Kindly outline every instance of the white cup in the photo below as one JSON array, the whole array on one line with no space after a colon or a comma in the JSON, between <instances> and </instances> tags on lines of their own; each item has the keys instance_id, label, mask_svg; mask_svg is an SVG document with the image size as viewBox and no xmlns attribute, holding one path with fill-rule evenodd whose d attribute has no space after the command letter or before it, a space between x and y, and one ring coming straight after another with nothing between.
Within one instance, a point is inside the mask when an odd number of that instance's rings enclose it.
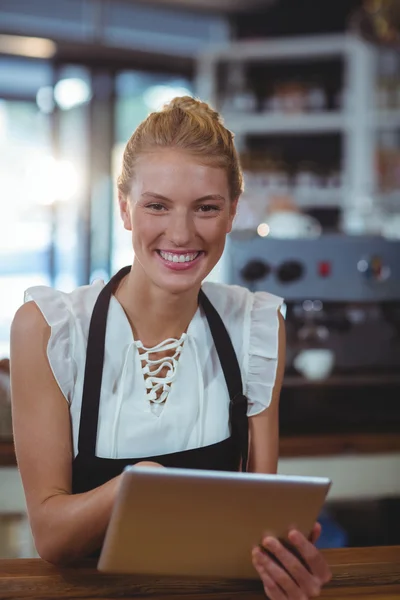
<instances>
[{"instance_id":1,"label":"white cup","mask_svg":"<svg viewBox=\"0 0 400 600\"><path fill-rule=\"evenodd\" d=\"M400 214L395 214L393 215L387 215L383 221L382 232L383 236L387 239L394 240L400 240Z\"/></svg>"},{"instance_id":2,"label":"white cup","mask_svg":"<svg viewBox=\"0 0 400 600\"><path fill-rule=\"evenodd\" d=\"M272 213L266 220L269 227L269 236L272 237L285 239L306 238L316 238L320 236L322 232L321 226L317 220L307 215L300 213L285 211Z\"/></svg>"},{"instance_id":3,"label":"white cup","mask_svg":"<svg viewBox=\"0 0 400 600\"><path fill-rule=\"evenodd\" d=\"M331 350L322 348L316 348L314 349L309 349L301 351L295 358L293 362L295 368L306 378L313 381L323 380L329 376L332 371L334 364L334 354Z\"/></svg>"}]
</instances>

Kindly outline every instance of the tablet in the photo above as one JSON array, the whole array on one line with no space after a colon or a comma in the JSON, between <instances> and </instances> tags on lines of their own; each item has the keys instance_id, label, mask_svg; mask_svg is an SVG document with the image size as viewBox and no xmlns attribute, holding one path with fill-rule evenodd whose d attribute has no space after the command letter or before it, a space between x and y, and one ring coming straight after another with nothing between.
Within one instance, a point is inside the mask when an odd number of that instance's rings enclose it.
<instances>
[{"instance_id":1,"label":"tablet","mask_svg":"<svg viewBox=\"0 0 400 600\"><path fill-rule=\"evenodd\" d=\"M331 483L328 478L305 477L167 468L129 467L123 472L121 485L112 512L98 563L98 571L113 573L245 579L259 578L251 562L251 552L254 545L258 545L267 533L285 540L290 529L297 528L308 537L323 505Z\"/></svg>"}]
</instances>

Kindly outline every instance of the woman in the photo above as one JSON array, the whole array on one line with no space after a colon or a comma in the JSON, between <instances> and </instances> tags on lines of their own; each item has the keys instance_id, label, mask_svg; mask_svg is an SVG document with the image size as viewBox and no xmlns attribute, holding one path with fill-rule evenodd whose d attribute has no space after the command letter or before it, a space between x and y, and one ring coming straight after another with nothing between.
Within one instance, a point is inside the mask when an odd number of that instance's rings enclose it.
<instances>
[{"instance_id":1,"label":"woman","mask_svg":"<svg viewBox=\"0 0 400 600\"><path fill-rule=\"evenodd\" d=\"M30 288L13 322L11 348L13 415L16 451L35 542L40 556L59 565L97 551L102 542L123 469L127 464L232 470L274 473L277 468L278 442L278 402L284 366L284 328L279 309L281 299L266 293L252 294L244 288L202 282L221 257L243 187L242 175L231 132L224 128L218 114L197 100L187 97L175 99L160 112L153 113L136 129L125 149L122 173L118 181L120 210L125 229L131 231L135 259L132 266L121 270L106 286L100 281L67 294L45 287ZM271 599L315 597L330 577L328 566L314 546L298 532L291 532L291 539L309 566L309 571L275 539L264 540L266 547L283 563L290 575L265 553L253 548L253 562ZM315 542L321 528L316 524L313 534Z\"/></svg>"}]
</instances>

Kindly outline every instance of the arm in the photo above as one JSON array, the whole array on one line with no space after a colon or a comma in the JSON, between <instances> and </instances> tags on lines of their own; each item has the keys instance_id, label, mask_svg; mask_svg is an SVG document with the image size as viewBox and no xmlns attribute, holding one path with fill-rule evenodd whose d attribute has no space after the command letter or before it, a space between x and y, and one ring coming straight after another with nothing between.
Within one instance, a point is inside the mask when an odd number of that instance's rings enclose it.
<instances>
[{"instance_id":1,"label":"arm","mask_svg":"<svg viewBox=\"0 0 400 600\"><path fill-rule=\"evenodd\" d=\"M249 419L249 455L248 470L251 472L266 473L276 473L277 469L279 448L279 400L285 367L286 344L285 323L282 315L279 311L278 316L279 323L278 338L278 361L275 382L272 394L271 402L267 409Z\"/></svg>"},{"instance_id":2,"label":"arm","mask_svg":"<svg viewBox=\"0 0 400 600\"><path fill-rule=\"evenodd\" d=\"M284 569L270 556L261 551L258 547L254 547L252 556L253 564L258 572L263 583L266 594L271 600L306 600L320 595L321 587L331 579L331 574L328 566L321 554L314 546L320 532L320 524L315 524L310 541L297 531L289 531L289 540L301 555L309 570L288 550L276 539L270 536L263 540L263 545L269 552L277 557ZM249 457L249 471L263 473L277 473L279 446L279 398L284 374L286 346L285 325L282 315L278 313L279 318L278 361L275 383L269 407L261 413L249 419L250 448Z\"/></svg>"},{"instance_id":3,"label":"arm","mask_svg":"<svg viewBox=\"0 0 400 600\"><path fill-rule=\"evenodd\" d=\"M71 436L69 407L52 373L47 357L47 346L50 335L50 329L35 304L31 302L21 306L14 319L11 331L11 381L14 439L18 465L25 493L29 517L36 548L42 558L52 563L61 564L86 555L100 547L104 536L119 483L120 477L115 478L98 488L83 494L71 495L72 465L73 456Z\"/></svg>"}]
</instances>

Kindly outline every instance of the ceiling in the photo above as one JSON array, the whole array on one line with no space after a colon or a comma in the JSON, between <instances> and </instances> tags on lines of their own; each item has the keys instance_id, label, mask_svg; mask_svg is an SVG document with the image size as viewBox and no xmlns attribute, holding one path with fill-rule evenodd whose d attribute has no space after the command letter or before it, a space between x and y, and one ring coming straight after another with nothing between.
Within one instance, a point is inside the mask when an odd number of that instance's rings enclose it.
<instances>
[{"instance_id":1,"label":"ceiling","mask_svg":"<svg viewBox=\"0 0 400 600\"><path fill-rule=\"evenodd\" d=\"M278 0L138 0L142 3L163 6L179 8L195 9L196 10L201 9L209 11L224 12L228 13L248 11L254 10L255 8L266 7L277 1Z\"/></svg>"}]
</instances>

